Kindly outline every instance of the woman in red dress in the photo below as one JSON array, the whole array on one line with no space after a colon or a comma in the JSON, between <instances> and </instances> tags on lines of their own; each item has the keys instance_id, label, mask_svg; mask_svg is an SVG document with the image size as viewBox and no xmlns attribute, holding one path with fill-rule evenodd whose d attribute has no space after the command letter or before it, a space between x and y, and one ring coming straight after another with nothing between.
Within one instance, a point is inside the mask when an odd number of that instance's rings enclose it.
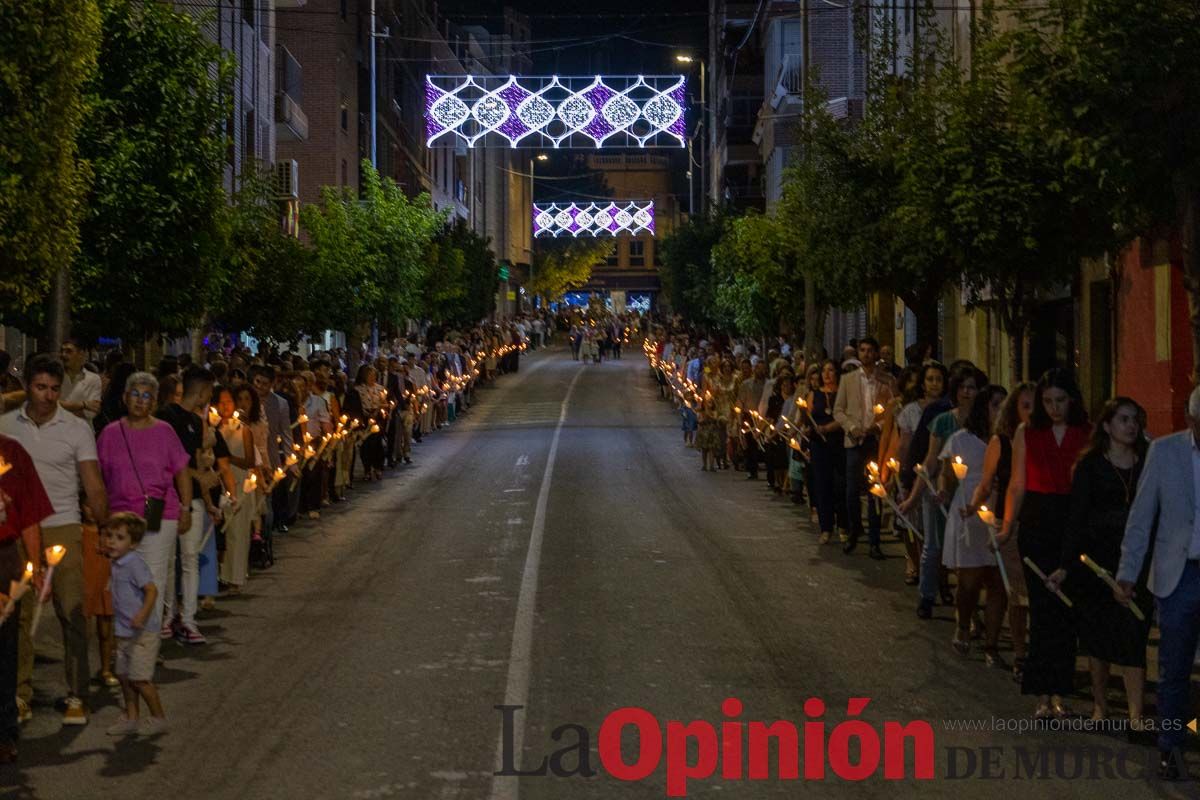
<instances>
[{"instance_id":1,"label":"woman in red dress","mask_svg":"<svg viewBox=\"0 0 1200 800\"><path fill-rule=\"evenodd\" d=\"M998 538L1000 545L1016 534L1020 556L1031 561L1048 576L1058 567L1063 548L1063 536L1068 528L1073 467L1082 448L1088 444L1090 428L1077 384L1068 372L1058 368L1047 371L1037 384L1032 418L1019 427L1014 437L1012 475L1008 489L1003 527ZM1022 694L1039 696L1036 717L1067 717L1069 713L1061 698L1074 690L1074 670L1077 646L1074 613L1025 565L1031 618L1029 650L1022 679Z\"/></svg>"}]
</instances>

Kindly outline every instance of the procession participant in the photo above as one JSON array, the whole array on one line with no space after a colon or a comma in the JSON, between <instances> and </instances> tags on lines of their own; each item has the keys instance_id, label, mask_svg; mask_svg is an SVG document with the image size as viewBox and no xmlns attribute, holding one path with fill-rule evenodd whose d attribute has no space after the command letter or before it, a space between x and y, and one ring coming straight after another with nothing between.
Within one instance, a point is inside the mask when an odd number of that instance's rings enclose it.
<instances>
[{"instance_id":1,"label":"procession participant","mask_svg":"<svg viewBox=\"0 0 1200 800\"><path fill-rule=\"evenodd\" d=\"M982 477L969 506L970 513L977 513L979 508L989 503L989 497L996 497L991 510L998 521L1005 517L1007 491L1012 471L1012 441L1018 427L1031 419L1036 385L1030 382L1023 382L1007 395L1001 408L985 455ZM1014 649L1013 678L1019 683L1022 678L1027 648L1028 616L1028 591L1025 580L1025 571L1018 549L1016 537L1011 537L999 548L1009 582L1008 607L1008 621Z\"/></svg>"},{"instance_id":2,"label":"procession participant","mask_svg":"<svg viewBox=\"0 0 1200 800\"><path fill-rule=\"evenodd\" d=\"M18 441L0 433L0 459L9 465L9 469L0 474L0 586L7 587L22 580L26 563L31 563L34 570L30 592L40 591L42 582L43 553L40 522L56 513L42 484L32 459ZM19 613L10 613L0 626L0 764L13 763L17 758L17 741L19 734L17 695ZM18 542L29 555L28 562L21 560ZM34 599L28 594L19 604L31 603ZM7 604L9 598L0 594L0 600Z\"/></svg>"},{"instance_id":3,"label":"procession participant","mask_svg":"<svg viewBox=\"0 0 1200 800\"><path fill-rule=\"evenodd\" d=\"M820 533L819 544L829 543L836 523L839 532L839 538L844 543L849 541L849 527L846 504L842 500L845 496L845 447L841 425L832 415L837 392L839 379L837 364L827 359L819 366L820 380L819 387L809 392L807 400L816 435L810 443L813 490L812 495L817 509Z\"/></svg>"},{"instance_id":4,"label":"procession participant","mask_svg":"<svg viewBox=\"0 0 1200 800\"><path fill-rule=\"evenodd\" d=\"M1186 415L1189 429L1158 439L1150 445L1127 520L1116 577L1119 587L1114 593L1123 606L1140 599L1146 593L1137 589L1142 574L1147 571L1146 556L1150 550L1147 587L1156 600L1160 636L1158 657L1159 673L1158 688L1160 777L1173 781L1183 777L1181 752L1188 736L1185 721L1193 714L1189 711L1191 670L1200 634L1200 527L1196 523L1200 501L1200 385L1189 396Z\"/></svg>"},{"instance_id":5,"label":"procession participant","mask_svg":"<svg viewBox=\"0 0 1200 800\"><path fill-rule=\"evenodd\" d=\"M887 402L891 395L891 378L877 370L879 344L873 337L867 336L859 341L857 352L861 367L853 373L842 376L834 406L834 415L845 434L846 486L845 500L850 528L848 541L842 551L848 554L854 551L862 531L861 497L866 481L865 466L877 454L879 429L876 407ZM878 501L869 494L867 499L869 554L872 559L881 560L885 558L880 548L880 533L881 523Z\"/></svg>"},{"instance_id":6,"label":"procession participant","mask_svg":"<svg viewBox=\"0 0 1200 800\"><path fill-rule=\"evenodd\" d=\"M987 385L976 394L960 429L949 437L939 455L940 462L939 483L943 494L953 493L943 541L943 565L956 572L956 633L951 644L959 654L966 655L970 649L971 625L982 592L986 591L985 633L984 655L987 666L1003 669L1009 668L999 655L998 646L1006 603L1006 594L987 527L970 508L970 502L981 479L988 440L1007 391L996 385ZM953 468L956 463L966 466L966 475L959 482Z\"/></svg>"},{"instance_id":7,"label":"procession participant","mask_svg":"<svg viewBox=\"0 0 1200 800\"><path fill-rule=\"evenodd\" d=\"M1143 620L1118 603L1110 586L1080 561L1085 556L1112 574L1118 569L1128 513L1134 499L1148 444L1144 434L1147 413L1131 398L1117 397L1108 402L1097 417L1090 441L1077 462L1072 479L1071 512L1059 568L1048 576L1050 585L1060 588L1068 580L1078 616L1080 647L1088 657L1093 699L1092 719L1098 721L1107 718L1107 686L1112 664L1122 666L1130 721L1140 730L1142 723L1147 648L1152 608L1151 598L1144 581L1149 569L1142 568L1136 590Z\"/></svg>"},{"instance_id":8,"label":"procession participant","mask_svg":"<svg viewBox=\"0 0 1200 800\"><path fill-rule=\"evenodd\" d=\"M1038 382L1031 421L1019 428L1013 442L1013 472L1007 494L1004 522L998 539L1001 546L1011 536L1016 535L1022 560L1027 558L1048 576L1060 565L1064 533L1069 523L1072 468L1089 437L1090 428L1077 384L1067 371L1057 368L1047 371ZM1031 628L1029 650L1022 681L1022 694L1038 696L1035 716L1065 718L1071 713L1063 703L1063 696L1074 690L1074 668L1077 646L1074 614L1027 565L1025 577L1030 595Z\"/></svg>"},{"instance_id":9,"label":"procession participant","mask_svg":"<svg viewBox=\"0 0 1200 800\"><path fill-rule=\"evenodd\" d=\"M79 500L81 484L93 519L103 522L108 513L108 501L97 458L95 441L89 424L59 404L64 371L61 362L44 355L35 357L26 366L24 380L27 392L25 405L0 417L0 431L21 443L31 459L55 512L40 521L43 547L64 546L67 552L56 568L51 590L54 608L62 630L66 684L68 691L62 721L64 725L86 725L90 675L88 663L87 621L84 614L83 543ZM22 603L17 701L22 722L30 718L33 687L34 650L30 632L36 601ZM21 554L26 561L36 560L31 553Z\"/></svg>"}]
</instances>

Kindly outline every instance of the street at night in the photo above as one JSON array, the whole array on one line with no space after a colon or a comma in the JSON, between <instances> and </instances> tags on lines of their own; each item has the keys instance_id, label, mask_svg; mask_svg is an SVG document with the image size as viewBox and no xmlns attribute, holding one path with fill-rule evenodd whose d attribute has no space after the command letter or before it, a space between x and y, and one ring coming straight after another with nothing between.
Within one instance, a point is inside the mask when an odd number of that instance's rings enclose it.
<instances>
[{"instance_id":1,"label":"street at night","mask_svg":"<svg viewBox=\"0 0 1200 800\"><path fill-rule=\"evenodd\" d=\"M1037 762L1039 748L1129 748L1123 735L953 731L953 720L1023 719L1026 709L1009 676L951 651L952 613L940 608L932 625L919 626L895 577L900 545L885 542L888 562L819 545L807 513L736 474L700 472L693 452L680 446L675 416L659 398L641 355L600 365L579 365L558 349L527 360L509 383L488 392L459 428L421 447L422 463L330 518L337 530L299 526L279 542L277 570L255 579L254 589L199 618L211 641L203 651L164 643L161 679L176 718L188 720L165 736L115 748L102 728L120 712L113 697L97 698L94 724L64 732L48 712L27 725L18 784L28 797L126 796L155 791L181 797L664 797L665 766L635 785L609 777L521 777L518 792L493 774L503 716L498 711L514 681L522 687L525 770L562 746L550 732L568 722L588 729L592 768L599 767L595 738L607 713L629 705L644 708L660 719L722 721L721 702L731 696L743 701L745 720L804 722L804 701L819 696L829 705L829 727L844 719L845 698L870 698L863 720L930 720L935 729L937 773L946 775L948 748L995 748L992 776L1015 777L1021 747ZM1023 782L1038 797L1151 796L1143 780ZM689 783L689 796L784 797L798 790L791 781L724 781L714 778ZM1002 797L1011 790L1007 781L984 780L977 762L973 780L901 783L902 789L942 796ZM882 797L898 790L891 782L852 787L832 776L803 788L833 797L852 790ZM1125 774L1141 777L1151 748L1132 748ZM510 660L515 630L531 638L529 660ZM58 664L37 667L51 689ZM1043 756L1048 776L1056 771L1053 749ZM537 596L531 607L519 602L530 584ZM968 756L958 753L958 775L966 775ZM1075 775L1070 754L1061 774Z\"/></svg>"},{"instance_id":2,"label":"street at night","mask_svg":"<svg viewBox=\"0 0 1200 800\"><path fill-rule=\"evenodd\" d=\"M297 798L510 800L709 797L1200 798L1200 4L1195 0L614 0L0 0L0 800Z\"/></svg>"}]
</instances>

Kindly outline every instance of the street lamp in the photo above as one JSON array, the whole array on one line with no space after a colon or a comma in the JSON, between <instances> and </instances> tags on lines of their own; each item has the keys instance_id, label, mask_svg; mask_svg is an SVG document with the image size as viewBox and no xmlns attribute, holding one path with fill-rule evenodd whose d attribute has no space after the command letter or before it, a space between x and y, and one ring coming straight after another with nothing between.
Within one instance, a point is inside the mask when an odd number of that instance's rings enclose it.
<instances>
[{"instance_id":1,"label":"street lamp","mask_svg":"<svg viewBox=\"0 0 1200 800\"><path fill-rule=\"evenodd\" d=\"M684 53L675 54L675 59L678 63L689 64L699 63L700 73L700 119L696 133L702 127L704 131L704 137L701 142L701 149L700 163L702 190L702 211L704 203L707 166L707 140L709 133L707 121L706 68L706 62L701 58ZM689 140L688 154L689 192L689 214L694 216L694 193L691 174L693 170L691 148L691 141Z\"/></svg>"}]
</instances>

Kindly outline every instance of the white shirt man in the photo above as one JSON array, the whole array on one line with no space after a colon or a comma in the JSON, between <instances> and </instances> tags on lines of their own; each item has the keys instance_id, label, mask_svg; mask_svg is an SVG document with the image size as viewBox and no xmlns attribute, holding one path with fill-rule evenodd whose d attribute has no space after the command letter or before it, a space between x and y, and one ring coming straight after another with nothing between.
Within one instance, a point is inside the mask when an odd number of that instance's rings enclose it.
<instances>
[{"instance_id":1,"label":"white shirt man","mask_svg":"<svg viewBox=\"0 0 1200 800\"><path fill-rule=\"evenodd\" d=\"M55 513L41 521L43 547L50 548L59 545L66 548L65 556L56 568L51 588L64 636L64 663L68 695L62 721L64 725L86 725L88 720L86 703L91 675L88 664L87 623L83 613L82 531L79 504L79 491L81 480L94 521L102 524L108 515L107 497L98 462L95 440L89 424L60 406L63 368L58 361L43 357L35 360L27 371L27 403L0 418L0 431L20 442L30 456ZM32 697L33 650L31 645L23 649L28 656L18 661L18 714L27 719L32 715L28 705ZM33 603L23 604L22 629L27 632L32 619Z\"/></svg>"},{"instance_id":2,"label":"white shirt man","mask_svg":"<svg viewBox=\"0 0 1200 800\"><path fill-rule=\"evenodd\" d=\"M76 339L68 339L61 345L60 356L65 369L59 396L61 405L70 412L91 422L99 411L102 391L101 379L99 375L84 368L87 357L87 350Z\"/></svg>"}]
</instances>

